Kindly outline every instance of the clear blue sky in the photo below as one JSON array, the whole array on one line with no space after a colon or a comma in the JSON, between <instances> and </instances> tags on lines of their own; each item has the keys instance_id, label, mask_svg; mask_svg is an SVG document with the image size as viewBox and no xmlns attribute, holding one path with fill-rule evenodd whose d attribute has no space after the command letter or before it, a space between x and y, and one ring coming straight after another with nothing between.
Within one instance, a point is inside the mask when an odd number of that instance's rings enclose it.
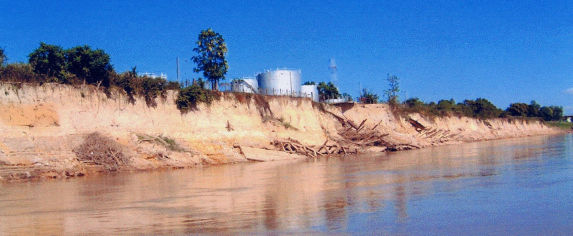
<instances>
[{"instance_id":1,"label":"clear blue sky","mask_svg":"<svg viewBox=\"0 0 573 236\"><path fill-rule=\"evenodd\" d=\"M566 113L573 113L573 88L573 68L573 1L307 1L156 1L11 1L0 0L0 46L5 49L10 62L27 61L27 55L37 47L41 41L66 47L86 44L104 50L111 55L112 63L117 71L125 71L136 65L140 72L166 72L171 80L176 78L175 57L181 57L182 75L187 78L200 77L192 72L193 64L188 60L193 54L192 49L200 31L209 27L222 34L229 48L228 59L230 67L227 78L250 76L265 69L281 67L298 68L302 70L304 80L320 81L329 79L328 61L330 57L336 58L340 90L358 96L360 84L381 95L387 87L385 77L388 72L401 78L402 97L418 97L425 101L453 98L457 101L486 97L503 109L511 102L536 100L543 105L560 105L566 107Z\"/></svg>"}]
</instances>

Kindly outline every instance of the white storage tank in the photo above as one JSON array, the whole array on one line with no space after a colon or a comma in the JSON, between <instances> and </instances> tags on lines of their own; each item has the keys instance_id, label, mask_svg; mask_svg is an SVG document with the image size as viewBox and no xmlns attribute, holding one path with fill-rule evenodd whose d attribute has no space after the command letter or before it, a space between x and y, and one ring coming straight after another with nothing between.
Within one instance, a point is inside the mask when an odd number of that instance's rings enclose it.
<instances>
[{"instance_id":1,"label":"white storage tank","mask_svg":"<svg viewBox=\"0 0 573 236\"><path fill-rule=\"evenodd\" d=\"M261 73L257 75L257 79L259 87L259 91L261 94L272 95L283 95L300 96L301 84L301 70L279 69L276 70L268 71Z\"/></svg>"},{"instance_id":2,"label":"white storage tank","mask_svg":"<svg viewBox=\"0 0 573 236\"><path fill-rule=\"evenodd\" d=\"M308 97L312 99L313 101L318 102L319 100L319 96L318 92L317 85L302 85L301 88L301 92L300 96L303 97Z\"/></svg>"},{"instance_id":3,"label":"white storage tank","mask_svg":"<svg viewBox=\"0 0 573 236\"><path fill-rule=\"evenodd\" d=\"M256 93L257 93L258 89L258 83L256 79L254 78L240 78L242 79L233 80L231 84L231 88L233 92Z\"/></svg>"}]
</instances>

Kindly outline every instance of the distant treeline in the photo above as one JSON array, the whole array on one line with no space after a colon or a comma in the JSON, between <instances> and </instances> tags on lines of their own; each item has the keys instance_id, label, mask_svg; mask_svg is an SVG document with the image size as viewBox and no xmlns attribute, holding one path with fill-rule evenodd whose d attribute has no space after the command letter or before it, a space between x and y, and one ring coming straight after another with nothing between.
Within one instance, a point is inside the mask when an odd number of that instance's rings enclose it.
<instances>
[{"instance_id":1,"label":"distant treeline","mask_svg":"<svg viewBox=\"0 0 573 236\"><path fill-rule=\"evenodd\" d=\"M40 84L49 82L75 85L84 84L90 84L103 88L108 94L114 88L119 89L127 94L130 102L135 102L135 96L140 96L144 98L148 106L156 106L156 97L165 97L167 90L178 90L179 94L176 103L180 111L187 111L195 108L198 102L210 104L212 100L218 97L218 93L205 89L205 82L200 79L182 86L178 83L159 78L155 78L138 75L134 66L130 71L117 73L110 63L110 56L101 49L94 49L86 45L64 49L60 46L41 43L39 47L29 54L29 63L18 63L6 64L7 58L2 48L0 48L0 81L13 82L35 83ZM529 104L521 103L513 103L505 110L501 110L486 99L466 100L457 104L453 99L426 103L417 98L411 98L399 104L397 94L400 90L397 76L388 75L390 89L386 91L386 95L388 103L402 112L419 112L424 114L441 116L448 115L455 115L479 118L516 117L524 117L541 118L547 121L561 120L563 116L563 108L556 106L542 106L533 101ZM347 94L340 94L337 88L331 83L320 82L317 87L322 100L341 97L348 101L353 99ZM357 101L364 103L378 103L379 96L364 89ZM206 30L199 35L198 45L202 45L201 40L209 39L214 32ZM209 80L217 82L223 77L217 77ZM308 82L304 84L314 84L314 82Z\"/></svg>"},{"instance_id":2,"label":"distant treeline","mask_svg":"<svg viewBox=\"0 0 573 236\"><path fill-rule=\"evenodd\" d=\"M0 48L0 81L13 82L33 83L37 84L50 83L56 83L76 85L83 84L89 84L101 87L107 92L114 88L118 88L124 91L128 96L131 103L135 101L134 96L143 96L148 106L156 106L155 98L165 95L167 90L180 88L179 83L170 81L160 78L155 78L137 75L136 68L120 73L116 72L110 62L110 56L101 49L93 49L88 45L73 47L68 49L64 49L60 46L41 43L39 47L29 54L28 59L28 63L17 63L7 64L4 50Z\"/></svg>"},{"instance_id":3,"label":"distant treeline","mask_svg":"<svg viewBox=\"0 0 573 236\"><path fill-rule=\"evenodd\" d=\"M464 100L463 102L457 103L452 99L448 100L441 100L436 103L434 102L425 103L417 98L410 98L402 103L399 107L406 112L419 112L438 116L451 115L467 116L470 117L481 118L514 117L523 117L540 118L546 121L554 121L561 120L563 116L563 108L559 106L541 106L535 101L531 101L531 104L519 103L512 103L506 110L502 110L497 107L488 100L483 98L479 98L475 100Z\"/></svg>"}]
</instances>

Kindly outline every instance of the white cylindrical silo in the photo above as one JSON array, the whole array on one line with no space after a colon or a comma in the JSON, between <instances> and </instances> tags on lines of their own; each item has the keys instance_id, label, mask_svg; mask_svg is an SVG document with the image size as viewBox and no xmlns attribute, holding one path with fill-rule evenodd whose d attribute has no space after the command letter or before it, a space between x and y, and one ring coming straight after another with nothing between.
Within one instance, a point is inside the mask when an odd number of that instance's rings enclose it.
<instances>
[{"instance_id":1,"label":"white cylindrical silo","mask_svg":"<svg viewBox=\"0 0 573 236\"><path fill-rule=\"evenodd\" d=\"M263 94L272 95L284 95L299 96L301 88L301 70L276 69L278 70L267 71L257 75L257 79L259 87L259 92Z\"/></svg>"},{"instance_id":2,"label":"white cylindrical silo","mask_svg":"<svg viewBox=\"0 0 573 236\"><path fill-rule=\"evenodd\" d=\"M232 81L231 87L233 92L256 93L257 93L258 89L258 83L256 79L254 78L243 78L236 80Z\"/></svg>"},{"instance_id":3,"label":"white cylindrical silo","mask_svg":"<svg viewBox=\"0 0 573 236\"><path fill-rule=\"evenodd\" d=\"M318 102L319 100L319 96L318 92L317 85L302 85L301 88L301 92L300 96L303 97L308 97L312 99L313 101Z\"/></svg>"}]
</instances>

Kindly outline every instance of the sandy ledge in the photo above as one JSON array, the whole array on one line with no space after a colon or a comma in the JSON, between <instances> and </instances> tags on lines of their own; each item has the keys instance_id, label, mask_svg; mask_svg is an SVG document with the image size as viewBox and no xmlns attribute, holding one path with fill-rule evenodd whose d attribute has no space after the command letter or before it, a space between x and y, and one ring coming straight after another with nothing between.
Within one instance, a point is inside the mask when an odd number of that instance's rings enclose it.
<instances>
[{"instance_id":1,"label":"sandy ledge","mask_svg":"<svg viewBox=\"0 0 573 236\"><path fill-rule=\"evenodd\" d=\"M431 146L539 135L559 134L563 131L546 126L542 122L511 119L496 119L482 120L465 117L425 117L419 114L395 115L386 104L347 104L336 106L314 103L307 99L280 97L267 97L244 94L225 94L210 106L200 105L197 110L183 114L175 107L175 92L169 92L165 98L158 99L156 107L148 107L142 99L136 99L135 103L129 103L127 97L118 92L112 92L111 98L92 86L76 87L54 84L46 84L39 86L26 85L0 84L0 181L21 181L71 177L108 172L104 167L78 160L74 149L81 145L88 134L97 132L114 140L119 144L130 161L120 167L118 171L130 171L173 168L183 168L253 161L271 161L303 159L320 149L322 153L379 152L421 148ZM286 142L294 142L295 146L284 146Z\"/></svg>"}]
</instances>

